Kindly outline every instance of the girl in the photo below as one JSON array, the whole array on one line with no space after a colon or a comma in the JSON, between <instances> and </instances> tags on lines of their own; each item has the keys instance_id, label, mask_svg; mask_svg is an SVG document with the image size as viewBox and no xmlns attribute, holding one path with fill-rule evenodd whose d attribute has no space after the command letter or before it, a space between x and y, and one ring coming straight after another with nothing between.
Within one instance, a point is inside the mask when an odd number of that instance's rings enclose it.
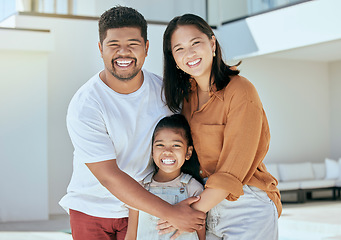
<instances>
[{"instance_id":1,"label":"girl","mask_svg":"<svg viewBox=\"0 0 341 240\"><path fill-rule=\"evenodd\" d=\"M250 239L273 240L278 238L278 217L281 212L280 194L277 188L277 180L267 172L263 160L268 150L270 137L267 119L257 92L253 85L246 79L240 76L236 66L231 67L224 63L220 47L210 26L200 17L190 14L174 18L168 25L163 36L164 66L164 88L167 105L174 112L181 110L183 115L187 118L191 128L195 148L197 152L200 165L200 173L203 178L207 178L204 190L199 201L193 204L193 208L208 213L206 239ZM166 221L158 226L165 232L173 230Z\"/></svg>"},{"instance_id":2,"label":"girl","mask_svg":"<svg viewBox=\"0 0 341 240\"><path fill-rule=\"evenodd\" d=\"M200 181L202 181L199 175L199 166L193 146L193 142L189 125L185 117L179 114L175 114L161 119L155 128L152 139L152 157L156 168L156 172L150 174L142 181L142 185L148 190L171 204L175 204L191 196L197 196L203 191L203 187ZM160 235L156 229L158 218L141 211L130 209L129 213L128 228L125 240L136 239L142 240L145 239L151 240L156 239L170 239L174 232L168 234ZM205 228L197 232L181 234L177 239L190 240L201 240L205 239Z\"/></svg>"}]
</instances>

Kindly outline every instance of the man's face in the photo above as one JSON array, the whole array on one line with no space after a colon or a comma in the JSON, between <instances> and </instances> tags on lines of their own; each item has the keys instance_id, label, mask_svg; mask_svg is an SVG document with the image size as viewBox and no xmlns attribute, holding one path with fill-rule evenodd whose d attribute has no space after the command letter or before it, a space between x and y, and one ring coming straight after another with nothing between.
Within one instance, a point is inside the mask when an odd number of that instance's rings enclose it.
<instances>
[{"instance_id":1,"label":"man's face","mask_svg":"<svg viewBox=\"0 0 341 240\"><path fill-rule=\"evenodd\" d=\"M148 41L145 43L141 33L140 29L135 27L125 27L121 28L115 28L107 30L107 35L102 44L100 42L99 44L101 55L103 59L106 70L108 71L116 78L123 81L127 81L133 79L140 71L144 63L148 51L149 43Z\"/></svg>"}]
</instances>

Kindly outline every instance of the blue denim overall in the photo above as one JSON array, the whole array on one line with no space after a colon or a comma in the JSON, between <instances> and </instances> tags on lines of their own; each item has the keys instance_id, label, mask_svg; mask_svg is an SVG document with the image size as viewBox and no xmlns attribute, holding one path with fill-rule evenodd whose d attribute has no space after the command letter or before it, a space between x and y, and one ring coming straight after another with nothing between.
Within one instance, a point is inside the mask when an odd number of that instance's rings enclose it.
<instances>
[{"instance_id":1,"label":"blue denim overall","mask_svg":"<svg viewBox=\"0 0 341 240\"><path fill-rule=\"evenodd\" d=\"M149 187L152 181L153 173L150 173L142 182L144 187L150 192L171 204L175 204L189 197L186 188L186 186L192 177L193 176L184 173L180 180L182 187ZM169 240L174 233L174 232L166 234L160 235L158 234L158 230L156 230L157 223L159 219L156 217L142 211L139 211L139 220L138 225L137 240ZM176 240L199 240L196 232L192 233L184 233L179 236Z\"/></svg>"}]
</instances>

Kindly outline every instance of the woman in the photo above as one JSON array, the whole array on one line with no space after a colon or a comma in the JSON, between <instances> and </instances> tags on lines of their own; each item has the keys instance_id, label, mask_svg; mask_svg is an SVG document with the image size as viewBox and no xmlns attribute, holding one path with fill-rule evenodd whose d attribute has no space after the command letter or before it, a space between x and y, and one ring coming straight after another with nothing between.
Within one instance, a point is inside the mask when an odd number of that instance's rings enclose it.
<instances>
[{"instance_id":1,"label":"woman","mask_svg":"<svg viewBox=\"0 0 341 240\"><path fill-rule=\"evenodd\" d=\"M270 137L268 122L256 89L246 78L240 76L236 66L231 67L224 63L220 47L210 26L200 17L189 13L179 17L175 17L168 25L163 38L164 64L164 88L167 106L174 112L181 111L190 124L192 131L195 148L197 152L200 164L202 178L208 178L200 200L191 206L196 209L208 213L207 224L207 239L251 239L272 240L278 238L278 218L282 210L279 191L276 186L278 181L268 173L265 166L262 162L268 150Z\"/></svg>"}]
</instances>

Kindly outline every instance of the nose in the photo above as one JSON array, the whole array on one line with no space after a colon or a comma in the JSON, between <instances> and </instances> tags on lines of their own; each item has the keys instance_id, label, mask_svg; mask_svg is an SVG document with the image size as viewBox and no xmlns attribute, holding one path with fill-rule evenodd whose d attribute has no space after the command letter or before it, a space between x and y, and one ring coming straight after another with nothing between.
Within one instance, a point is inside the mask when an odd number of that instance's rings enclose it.
<instances>
[{"instance_id":1,"label":"nose","mask_svg":"<svg viewBox=\"0 0 341 240\"><path fill-rule=\"evenodd\" d=\"M120 47L117 53L120 55L127 55L131 52L130 51L127 47L121 46L123 47Z\"/></svg>"},{"instance_id":2,"label":"nose","mask_svg":"<svg viewBox=\"0 0 341 240\"><path fill-rule=\"evenodd\" d=\"M196 52L193 48L189 48L186 53L186 57L189 59L193 58L193 57L196 53Z\"/></svg>"},{"instance_id":3,"label":"nose","mask_svg":"<svg viewBox=\"0 0 341 240\"><path fill-rule=\"evenodd\" d=\"M172 154L172 152L170 148L166 148L163 153L163 154L167 156Z\"/></svg>"}]
</instances>

